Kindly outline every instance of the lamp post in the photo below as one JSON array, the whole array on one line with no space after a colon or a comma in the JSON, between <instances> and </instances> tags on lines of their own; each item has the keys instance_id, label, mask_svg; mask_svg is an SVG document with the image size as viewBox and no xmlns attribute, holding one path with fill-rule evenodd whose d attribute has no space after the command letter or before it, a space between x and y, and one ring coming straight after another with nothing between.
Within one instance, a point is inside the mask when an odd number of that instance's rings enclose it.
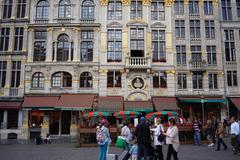
<instances>
[{"instance_id":1,"label":"lamp post","mask_svg":"<svg viewBox=\"0 0 240 160\"><path fill-rule=\"evenodd\" d=\"M205 115L204 114L204 96L199 97L201 98L201 102L202 112L202 124L204 124L205 120L204 119Z\"/></svg>"}]
</instances>

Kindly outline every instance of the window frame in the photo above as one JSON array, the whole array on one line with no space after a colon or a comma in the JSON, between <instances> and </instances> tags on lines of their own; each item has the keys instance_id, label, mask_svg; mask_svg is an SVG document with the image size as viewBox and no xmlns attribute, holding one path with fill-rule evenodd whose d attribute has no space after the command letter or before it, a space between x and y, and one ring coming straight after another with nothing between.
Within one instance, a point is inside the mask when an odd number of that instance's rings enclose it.
<instances>
[{"instance_id":1,"label":"window frame","mask_svg":"<svg viewBox=\"0 0 240 160\"><path fill-rule=\"evenodd\" d=\"M187 89L187 74L185 73L178 73L177 76L177 81L178 89L181 90Z\"/></svg>"},{"instance_id":2,"label":"window frame","mask_svg":"<svg viewBox=\"0 0 240 160\"><path fill-rule=\"evenodd\" d=\"M236 50L234 38L234 30L224 30L224 45L225 59L227 62L231 62L231 61L235 62L236 60ZM227 51L228 49L228 53Z\"/></svg>"},{"instance_id":3,"label":"window frame","mask_svg":"<svg viewBox=\"0 0 240 160\"><path fill-rule=\"evenodd\" d=\"M189 11L189 15L199 15L200 11L199 6L199 1L197 0L190 0L189 3L189 9L188 7Z\"/></svg>"},{"instance_id":4,"label":"window frame","mask_svg":"<svg viewBox=\"0 0 240 160\"><path fill-rule=\"evenodd\" d=\"M14 41L14 51L22 51L23 47L23 43L24 33L24 28L22 27L17 27L15 28Z\"/></svg>"},{"instance_id":5,"label":"window frame","mask_svg":"<svg viewBox=\"0 0 240 160\"><path fill-rule=\"evenodd\" d=\"M142 20L143 14L143 6L142 1L138 0L132 0L130 6L130 18L132 19L141 18Z\"/></svg>"},{"instance_id":6,"label":"window frame","mask_svg":"<svg viewBox=\"0 0 240 160\"><path fill-rule=\"evenodd\" d=\"M36 14L35 18L38 19L48 19L49 13L49 4L47 0L42 0L38 1L38 2L36 6Z\"/></svg>"},{"instance_id":7,"label":"window frame","mask_svg":"<svg viewBox=\"0 0 240 160\"><path fill-rule=\"evenodd\" d=\"M84 20L95 20L95 4L93 0L83 0L81 6L81 19ZM85 4L87 1L88 3L88 1L92 3L93 4ZM90 11L92 10L93 12Z\"/></svg>"},{"instance_id":8,"label":"window frame","mask_svg":"<svg viewBox=\"0 0 240 160\"><path fill-rule=\"evenodd\" d=\"M112 71L108 71L107 76L107 88L121 88L122 86L122 75L120 71L116 70L110 70ZM115 79L118 77L120 79Z\"/></svg>"},{"instance_id":9,"label":"window frame","mask_svg":"<svg viewBox=\"0 0 240 160\"><path fill-rule=\"evenodd\" d=\"M210 90L217 90L218 88L218 74L216 73L209 73L208 75L209 89Z\"/></svg>"},{"instance_id":10,"label":"window frame","mask_svg":"<svg viewBox=\"0 0 240 160\"><path fill-rule=\"evenodd\" d=\"M58 18L71 18L72 14L72 4L70 0L60 0L58 6Z\"/></svg>"},{"instance_id":11,"label":"window frame","mask_svg":"<svg viewBox=\"0 0 240 160\"><path fill-rule=\"evenodd\" d=\"M3 14L3 19L10 19L12 15L13 0L5 0L3 6L3 13L2 16Z\"/></svg>"},{"instance_id":12,"label":"window frame","mask_svg":"<svg viewBox=\"0 0 240 160\"><path fill-rule=\"evenodd\" d=\"M192 82L193 86L192 86L194 90L202 90L203 88L203 73L193 73L192 76Z\"/></svg>"},{"instance_id":13,"label":"window frame","mask_svg":"<svg viewBox=\"0 0 240 160\"><path fill-rule=\"evenodd\" d=\"M54 72L56 73L52 74L51 79L51 87L54 88L71 88L72 86L72 75L70 73L66 72ZM69 83L68 80L71 80ZM71 79L68 79L69 78ZM70 84L67 84L68 83Z\"/></svg>"},{"instance_id":14,"label":"window frame","mask_svg":"<svg viewBox=\"0 0 240 160\"><path fill-rule=\"evenodd\" d=\"M208 0L206 1L204 1L204 9L203 7L204 11L204 14L207 15L213 15L213 2Z\"/></svg>"},{"instance_id":15,"label":"window frame","mask_svg":"<svg viewBox=\"0 0 240 160\"><path fill-rule=\"evenodd\" d=\"M217 65L217 59L216 46L214 45L208 45L206 46L207 56L207 61L208 65Z\"/></svg>"},{"instance_id":16,"label":"window frame","mask_svg":"<svg viewBox=\"0 0 240 160\"><path fill-rule=\"evenodd\" d=\"M165 30L163 30L153 29L151 33L152 47L152 62L165 62L167 61L166 52L166 35ZM154 48L155 50L155 44L157 44L157 49L155 52ZM160 35L162 35L163 38L162 39ZM155 39L156 38L158 39Z\"/></svg>"},{"instance_id":17,"label":"window frame","mask_svg":"<svg viewBox=\"0 0 240 160\"><path fill-rule=\"evenodd\" d=\"M151 20L165 20L165 5L163 1L152 1L151 4ZM153 14L155 13L157 15L156 18ZM153 6L155 6L152 4L156 4L156 5L155 9ZM160 6L162 6L162 10L161 11ZM159 15L163 15L162 17Z\"/></svg>"},{"instance_id":18,"label":"window frame","mask_svg":"<svg viewBox=\"0 0 240 160\"><path fill-rule=\"evenodd\" d=\"M186 65L187 63L186 49L186 45L176 45L176 54L177 58L176 56L177 64L178 65Z\"/></svg>"},{"instance_id":19,"label":"window frame","mask_svg":"<svg viewBox=\"0 0 240 160\"><path fill-rule=\"evenodd\" d=\"M174 5L174 13L177 15L184 15L184 1L182 0L175 0Z\"/></svg>"},{"instance_id":20,"label":"window frame","mask_svg":"<svg viewBox=\"0 0 240 160\"><path fill-rule=\"evenodd\" d=\"M10 33L10 28L8 27L4 27L2 28L1 28L0 43L0 51L8 51L9 47Z\"/></svg>"},{"instance_id":21,"label":"window frame","mask_svg":"<svg viewBox=\"0 0 240 160\"><path fill-rule=\"evenodd\" d=\"M6 84L6 80L7 68L7 61L0 61L0 88L4 88Z\"/></svg>"},{"instance_id":22,"label":"window frame","mask_svg":"<svg viewBox=\"0 0 240 160\"><path fill-rule=\"evenodd\" d=\"M215 24L214 20L205 20L205 33L206 39L215 39Z\"/></svg>"},{"instance_id":23,"label":"window frame","mask_svg":"<svg viewBox=\"0 0 240 160\"><path fill-rule=\"evenodd\" d=\"M175 22L175 35L176 39L184 39L185 37L185 20L180 19L176 19Z\"/></svg>"},{"instance_id":24,"label":"window frame","mask_svg":"<svg viewBox=\"0 0 240 160\"><path fill-rule=\"evenodd\" d=\"M17 3L17 18L24 18L26 13L26 3L27 5L26 0L18 0Z\"/></svg>"},{"instance_id":25,"label":"window frame","mask_svg":"<svg viewBox=\"0 0 240 160\"><path fill-rule=\"evenodd\" d=\"M153 82L153 88L167 88L168 84L167 86L167 74L163 71L156 71L158 72L154 73L152 78Z\"/></svg>"},{"instance_id":26,"label":"window frame","mask_svg":"<svg viewBox=\"0 0 240 160\"><path fill-rule=\"evenodd\" d=\"M108 29L107 34L107 62L122 62L122 29ZM113 48L109 46L111 45L109 44L113 44ZM119 50L117 49L119 46ZM111 36L115 35L114 36L114 37Z\"/></svg>"},{"instance_id":27,"label":"window frame","mask_svg":"<svg viewBox=\"0 0 240 160\"><path fill-rule=\"evenodd\" d=\"M117 0L112 0L108 2L107 11L107 20L122 20L122 6L122 2ZM113 9L110 8L110 4L113 4ZM120 7L121 9L118 9L117 5L119 5L119 3L121 7Z\"/></svg>"},{"instance_id":28,"label":"window frame","mask_svg":"<svg viewBox=\"0 0 240 160\"><path fill-rule=\"evenodd\" d=\"M83 30L81 33L80 51L80 57L82 62L92 62L93 60L94 43L94 31L92 30ZM86 56L86 58L83 57Z\"/></svg>"},{"instance_id":29,"label":"window frame","mask_svg":"<svg viewBox=\"0 0 240 160\"><path fill-rule=\"evenodd\" d=\"M18 88L20 86L21 80L21 61L12 61L12 65L11 78L11 88Z\"/></svg>"},{"instance_id":30,"label":"window frame","mask_svg":"<svg viewBox=\"0 0 240 160\"><path fill-rule=\"evenodd\" d=\"M200 20L189 20L190 24L189 26L190 28L190 38L201 38L201 29Z\"/></svg>"},{"instance_id":31,"label":"window frame","mask_svg":"<svg viewBox=\"0 0 240 160\"><path fill-rule=\"evenodd\" d=\"M82 72L80 76L80 88L92 88L93 86L93 78L91 73L89 72Z\"/></svg>"},{"instance_id":32,"label":"window frame","mask_svg":"<svg viewBox=\"0 0 240 160\"><path fill-rule=\"evenodd\" d=\"M221 0L221 4L222 18L223 21L231 21L233 19L232 8L231 4L231 0Z\"/></svg>"},{"instance_id":33,"label":"window frame","mask_svg":"<svg viewBox=\"0 0 240 160\"><path fill-rule=\"evenodd\" d=\"M44 88L44 74L41 72L37 72L33 74L32 77L32 82L31 87L34 88Z\"/></svg>"}]
</instances>

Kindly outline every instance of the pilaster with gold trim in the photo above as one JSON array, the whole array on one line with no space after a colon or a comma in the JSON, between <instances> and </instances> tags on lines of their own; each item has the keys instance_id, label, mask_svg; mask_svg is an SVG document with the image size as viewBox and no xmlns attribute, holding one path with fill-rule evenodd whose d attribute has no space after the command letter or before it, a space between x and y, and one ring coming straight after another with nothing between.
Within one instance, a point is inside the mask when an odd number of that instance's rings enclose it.
<instances>
[{"instance_id":1,"label":"pilaster with gold trim","mask_svg":"<svg viewBox=\"0 0 240 160\"><path fill-rule=\"evenodd\" d=\"M100 5L104 6L108 5L108 1L110 0L100 0Z\"/></svg>"},{"instance_id":2,"label":"pilaster with gold trim","mask_svg":"<svg viewBox=\"0 0 240 160\"><path fill-rule=\"evenodd\" d=\"M153 0L142 0L142 4L148 6L150 6L152 1Z\"/></svg>"},{"instance_id":3,"label":"pilaster with gold trim","mask_svg":"<svg viewBox=\"0 0 240 160\"><path fill-rule=\"evenodd\" d=\"M131 0L121 0L122 4L125 5L130 5L131 4Z\"/></svg>"},{"instance_id":4,"label":"pilaster with gold trim","mask_svg":"<svg viewBox=\"0 0 240 160\"><path fill-rule=\"evenodd\" d=\"M170 7L174 4L174 0L164 0L165 5L166 7Z\"/></svg>"}]
</instances>

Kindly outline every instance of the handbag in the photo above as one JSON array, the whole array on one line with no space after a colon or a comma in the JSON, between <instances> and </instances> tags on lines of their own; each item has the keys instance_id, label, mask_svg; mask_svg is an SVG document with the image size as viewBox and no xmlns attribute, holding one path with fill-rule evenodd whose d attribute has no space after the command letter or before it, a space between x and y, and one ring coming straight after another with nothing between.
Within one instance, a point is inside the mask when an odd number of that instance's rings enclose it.
<instances>
[{"instance_id":1,"label":"handbag","mask_svg":"<svg viewBox=\"0 0 240 160\"><path fill-rule=\"evenodd\" d=\"M163 142L165 139L165 135L162 134L161 125L160 127L160 134L157 138L157 139L159 142Z\"/></svg>"},{"instance_id":2,"label":"handbag","mask_svg":"<svg viewBox=\"0 0 240 160\"><path fill-rule=\"evenodd\" d=\"M124 148L126 144L126 142L124 138L120 136L118 136L115 146L119 148Z\"/></svg>"}]
</instances>

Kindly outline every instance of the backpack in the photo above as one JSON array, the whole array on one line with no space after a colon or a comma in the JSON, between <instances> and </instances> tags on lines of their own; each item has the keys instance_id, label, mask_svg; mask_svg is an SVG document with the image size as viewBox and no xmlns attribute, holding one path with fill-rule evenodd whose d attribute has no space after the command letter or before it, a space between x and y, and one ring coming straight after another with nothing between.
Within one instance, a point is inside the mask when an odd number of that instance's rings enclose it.
<instances>
[{"instance_id":1,"label":"backpack","mask_svg":"<svg viewBox=\"0 0 240 160\"><path fill-rule=\"evenodd\" d=\"M98 129L96 133L96 139L98 143L102 143L106 140L106 136L103 130L102 129Z\"/></svg>"},{"instance_id":2,"label":"backpack","mask_svg":"<svg viewBox=\"0 0 240 160\"><path fill-rule=\"evenodd\" d=\"M160 126L160 134L157 138L158 141L160 142L164 142L165 138L165 135L163 134L161 129L163 128Z\"/></svg>"}]
</instances>

